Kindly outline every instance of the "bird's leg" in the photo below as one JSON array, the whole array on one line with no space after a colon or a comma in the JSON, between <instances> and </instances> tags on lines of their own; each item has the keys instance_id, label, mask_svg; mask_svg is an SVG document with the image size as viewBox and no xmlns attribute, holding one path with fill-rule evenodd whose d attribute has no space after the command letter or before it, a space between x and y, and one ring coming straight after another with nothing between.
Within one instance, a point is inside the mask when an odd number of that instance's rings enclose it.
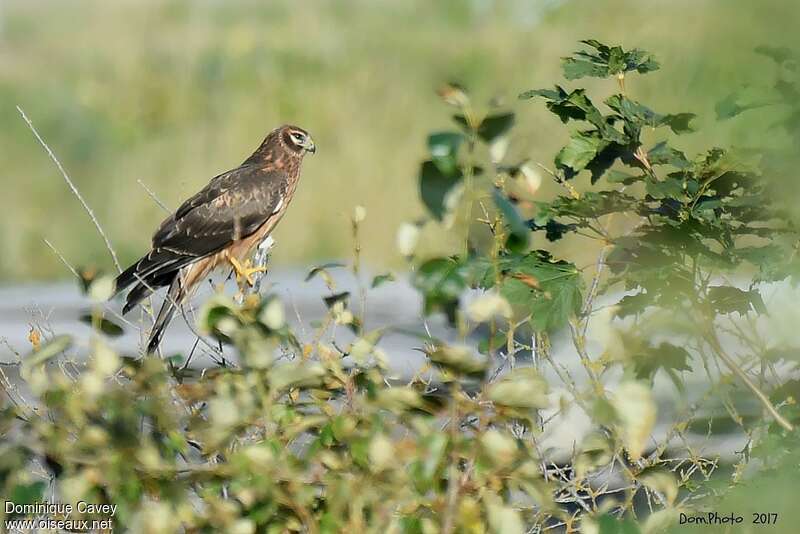
<instances>
[{"instance_id":1,"label":"bird's leg","mask_svg":"<svg viewBox=\"0 0 800 534\"><path fill-rule=\"evenodd\" d=\"M228 254L227 259L231 264L236 275L237 281L241 289L244 280L248 285L253 286L255 282L252 274L266 271L266 267L257 266L253 267L250 260L245 260L244 265L234 257Z\"/></svg>"}]
</instances>

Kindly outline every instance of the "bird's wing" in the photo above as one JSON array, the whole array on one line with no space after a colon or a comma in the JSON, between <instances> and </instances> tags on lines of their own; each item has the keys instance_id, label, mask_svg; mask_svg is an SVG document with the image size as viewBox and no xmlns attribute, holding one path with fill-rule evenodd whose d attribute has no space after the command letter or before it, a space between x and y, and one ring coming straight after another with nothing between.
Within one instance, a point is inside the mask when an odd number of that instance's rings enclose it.
<instances>
[{"instance_id":1,"label":"bird's wing","mask_svg":"<svg viewBox=\"0 0 800 534\"><path fill-rule=\"evenodd\" d=\"M163 222L153 237L152 250L118 276L116 280L117 292L135 283L140 283L129 295L125 310L129 310L155 288L170 284L176 273L183 267L219 251L254 232L280 210L284 203L289 180L285 172L278 170L266 171L256 166L246 165L215 177L205 188L189 199L172 215Z\"/></svg>"},{"instance_id":2,"label":"bird's wing","mask_svg":"<svg viewBox=\"0 0 800 534\"><path fill-rule=\"evenodd\" d=\"M177 254L195 257L203 257L216 252L228 245L253 233L279 209L284 201L288 179L283 171L266 171L254 166L243 166L216 177L202 190L185 202L173 215L166 219L153 237L153 250L163 249Z\"/></svg>"}]
</instances>

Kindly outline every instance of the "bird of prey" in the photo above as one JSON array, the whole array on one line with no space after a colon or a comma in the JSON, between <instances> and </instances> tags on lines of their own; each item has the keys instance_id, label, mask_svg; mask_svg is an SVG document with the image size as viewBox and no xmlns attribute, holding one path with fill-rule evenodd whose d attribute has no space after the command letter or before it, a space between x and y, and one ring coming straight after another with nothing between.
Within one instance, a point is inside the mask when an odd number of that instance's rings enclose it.
<instances>
[{"instance_id":1,"label":"bird of prey","mask_svg":"<svg viewBox=\"0 0 800 534\"><path fill-rule=\"evenodd\" d=\"M216 267L231 264L238 280L253 284L252 274L264 268L252 268L248 258L252 250L268 237L284 214L295 192L300 175L300 167L306 153L315 153L316 147L308 132L296 126L284 125L270 132L253 154L238 167L215 177L199 192L187 200L172 214L163 221L153 236L151 250L117 277L115 294L132 286L123 309L125 314L159 287L170 287L155 321L147 346L147 353L155 352L166 328L177 307L182 305L201 281Z\"/></svg>"}]
</instances>

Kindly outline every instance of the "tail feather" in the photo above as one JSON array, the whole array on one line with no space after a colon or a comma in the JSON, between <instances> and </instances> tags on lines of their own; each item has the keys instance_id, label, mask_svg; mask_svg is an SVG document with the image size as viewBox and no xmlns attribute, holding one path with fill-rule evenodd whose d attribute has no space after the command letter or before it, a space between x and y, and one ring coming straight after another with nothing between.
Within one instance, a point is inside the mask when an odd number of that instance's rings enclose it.
<instances>
[{"instance_id":1,"label":"tail feather","mask_svg":"<svg viewBox=\"0 0 800 534\"><path fill-rule=\"evenodd\" d=\"M137 277L140 264L146 259L146 256L131 265L126 270L119 274L115 280L115 295L118 294L137 281Z\"/></svg>"},{"instance_id":2,"label":"tail feather","mask_svg":"<svg viewBox=\"0 0 800 534\"><path fill-rule=\"evenodd\" d=\"M177 271L169 271L159 276L152 276L148 279L144 279L131 289L126 298L126 302L123 308L123 314L127 314L131 310L143 300L149 296L160 287L169 286L177 276Z\"/></svg>"},{"instance_id":3,"label":"tail feather","mask_svg":"<svg viewBox=\"0 0 800 534\"><path fill-rule=\"evenodd\" d=\"M126 302L122 310L123 315L128 313L130 311L143 300L151 294L155 288L148 284L140 283L132 288L126 298Z\"/></svg>"},{"instance_id":4,"label":"tail feather","mask_svg":"<svg viewBox=\"0 0 800 534\"><path fill-rule=\"evenodd\" d=\"M150 279L163 279L169 274L176 273L179 269L197 259L193 256L183 255L167 249L154 249L140 259L118 275L115 281L115 293L119 293L128 287L136 283L146 282ZM166 281L167 285L171 278Z\"/></svg>"},{"instance_id":5,"label":"tail feather","mask_svg":"<svg viewBox=\"0 0 800 534\"><path fill-rule=\"evenodd\" d=\"M115 295L129 287L134 286L128 294L123 310L123 314L127 313L154 291L161 287L168 286L175 280L181 268L197 259L190 256L182 255L168 249L154 249L137 261L117 277L115 283Z\"/></svg>"},{"instance_id":6,"label":"tail feather","mask_svg":"<svg viewBox=\"0 0 800 534\"><path fill-rule=\"evenodd\" d=\"M175 276L171 284L168 292L156 318L154 325L151 331L147 346L147 354L155 353L159 346L165 330L172 318L176 309L176 305L180 303L183 296L183 290L180 277Z\"/></svg>"}]
</instances>

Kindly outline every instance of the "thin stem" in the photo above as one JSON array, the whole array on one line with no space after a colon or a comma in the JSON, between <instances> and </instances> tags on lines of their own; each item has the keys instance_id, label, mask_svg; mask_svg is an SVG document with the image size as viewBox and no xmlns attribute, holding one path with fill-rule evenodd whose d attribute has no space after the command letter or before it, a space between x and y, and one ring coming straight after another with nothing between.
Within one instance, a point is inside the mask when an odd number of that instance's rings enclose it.
<instances>
[{"instance_id":1,"label":"thin stem","mask_svg":"<svg viewBox=\"0 0 800 534\"><path fill-rule=\"evenodd\" d=\"M171 211L141 179L137 179L137 183L142 187L156 204L164 211L171 214Z\"/></svg>"},{"instance_id":2,"label":"thin stem","mask_svg":"<svg viewBox=\"0 0 800 534\"><path fill-rule=\"evenodd\" d=\"M96 217L94 213L68 175L59 160L37 131L31 121L20 106L15 106L23 119L31 130L39 143L45 150L50 158L55 164L66 182L73 193L78 199L89 216L101 237L102 237L116 267L119 273L123 271L119 262L116 254L108 238Z\"/></svg>"},{"instance_id":3,"label":"thin stem","mask_svg":"<svg viewBox=\"0 0 800 534\"><path fill-rule=\"evenodd\" d=\"M759 400L767 411L775 420L778 424L788 431L793 431L793 425L780 414L774 407L766 394L754 383L734 360L725 353L712 326L709 330L705 337L717 357L724 362L729 369L737 375Z\"/></svg>"}]
</instances>

